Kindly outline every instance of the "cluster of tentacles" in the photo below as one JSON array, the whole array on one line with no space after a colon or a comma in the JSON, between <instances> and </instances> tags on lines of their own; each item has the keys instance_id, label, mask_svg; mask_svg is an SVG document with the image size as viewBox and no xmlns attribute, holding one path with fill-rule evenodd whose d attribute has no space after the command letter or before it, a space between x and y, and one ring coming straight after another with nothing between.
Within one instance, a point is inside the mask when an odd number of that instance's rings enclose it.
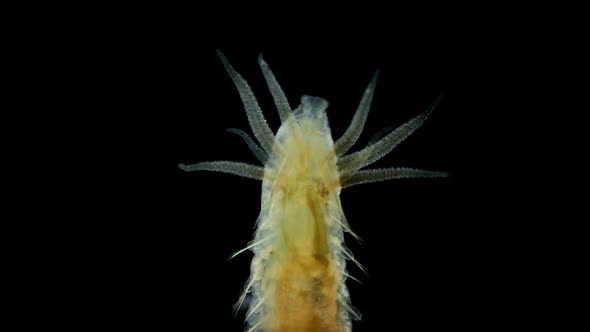
<instances>
[{"instance_id":1,"label":"cluster of tentacles","mask_svg":"<svg viewBox=\"0 0 590 332\"><path fill-rule=\"evenodd\" d=\"M421 114L397 128L385 128L377 133L370 141L366 147L356 152L344 155L353 146L361 134L367 118L372 100L379 72L377 71L366 89L350 124L347 130L334 144L335 153L338 157L338 168L340 175L340 181L342 188L359 184L401 178L432 177L446 177L448 173L408 168L388 168L360 170L385 156L423 124L441 99L441 95ZM264 165L273 148L275 137L266 120L250 87L246 81L229 63L224 55L219 50L217 53L238 91L244 106L250 126L258 143L245 132L239 129L228 129L229 132L239 135L245 142L260 162ZM195 171L202 170L228 173L259 180L263 180L264 172L264 167L234 161L208 161L190 165L178 164L183 171ZM282 122L293 113L285 95L268 65L260 54L258 58L259 64L278 111Z\"/></svg>"}]
</instances>

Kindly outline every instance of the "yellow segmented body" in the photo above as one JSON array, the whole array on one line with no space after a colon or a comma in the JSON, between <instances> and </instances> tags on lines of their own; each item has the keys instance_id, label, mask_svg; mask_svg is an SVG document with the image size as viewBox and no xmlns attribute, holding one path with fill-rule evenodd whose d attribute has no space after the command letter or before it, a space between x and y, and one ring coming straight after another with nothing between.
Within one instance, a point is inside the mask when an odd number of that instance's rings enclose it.
<instances>
[{"instance_id":1,"label":"yellow segmented body","mask_svg":"<svg viewBox=\"0 0 590 332\"><path fill-rule=\"evenodd\" d=\"M259 324L260 331L350 331L349 313L351 309L344 280L345 259L339 248L343 247L342 213L339 198L340 186L336 154L324 110L328 103L321 99L306 96L300 109L296 110L284 123L278 131L272 152L265 166L262 195L262 209L259 219L255 242L262 243L254 249L256 254L252 263L252 275L253 281L251 308L248 314L251 327Z\"/></svg>"}]
</instances>

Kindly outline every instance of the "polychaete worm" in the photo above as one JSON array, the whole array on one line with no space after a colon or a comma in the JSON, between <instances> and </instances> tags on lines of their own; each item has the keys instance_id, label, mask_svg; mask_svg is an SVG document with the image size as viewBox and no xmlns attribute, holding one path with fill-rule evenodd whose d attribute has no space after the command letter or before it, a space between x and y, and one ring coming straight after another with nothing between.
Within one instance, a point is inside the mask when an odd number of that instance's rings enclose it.
<instances>
[{"instance_id":1,"label":"polychaete worm","mask_svg":"<svg viewBox=\"0 0 590 332\"><path fill-rule=\"evenodd\" d=\"M351 320L360 319L361 315L351 304L345 281L349 276L346 270L346 260L350 260L363 269L345 245L343 236L345 232L356 238L344 215L339 196L341 189L355 185L392 179L426 177L446 177L447 173L410 168L362 169L383 157L421 126L439 102L442 94L421 114L397 128L388 128L376 134L365 147L353 153L346 154L359 137L364 127L373 97L379 72L375 73L363 95L349 127L339 139L333 141L326 113L328 100L303 94L299 106L293 110L269 66L260 54L258 62L275 103L282 123L276 134L271 130L248 83L230 64L219 50L217 53L238 91L244 106L248 120L256 141L244 131L237 129L227 129L232 133L239 135L264 167L233 161L211 161L179 166L184 171L212 171L228 173L262 181L261 211L256 223L254 239L234 256L246 250L254 251L250 276L236 306L247 306L246 331L280 332L352 332Z\"/></svg>"}]
</instances>

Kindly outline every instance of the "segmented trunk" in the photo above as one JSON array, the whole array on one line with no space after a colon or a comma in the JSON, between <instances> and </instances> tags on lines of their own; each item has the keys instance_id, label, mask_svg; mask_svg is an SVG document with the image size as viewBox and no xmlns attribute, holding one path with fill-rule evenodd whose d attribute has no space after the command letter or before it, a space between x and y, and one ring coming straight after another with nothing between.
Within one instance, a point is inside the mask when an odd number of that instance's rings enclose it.
<instances>
[{"instance_id":1,"label":"segmented trunk","mask_svg":"<svg viewBox=\"0 0 590 332\"><path fill-rule=\"evenodd\" d=\"M249 300L248 322L251 331L312 332L339 332L352 331L349 314L352 310L345 282L345 247L343 241L343 215L339 199L340 185L333 143L322 107L316 105L310 100L309 109L298 110L278 131L273 152L265 166L262 195L262 207L254 242L259 244L253 248L255 254L251 268L251 277L247 290L252 290Z\"/></svg>"}]
</instances>

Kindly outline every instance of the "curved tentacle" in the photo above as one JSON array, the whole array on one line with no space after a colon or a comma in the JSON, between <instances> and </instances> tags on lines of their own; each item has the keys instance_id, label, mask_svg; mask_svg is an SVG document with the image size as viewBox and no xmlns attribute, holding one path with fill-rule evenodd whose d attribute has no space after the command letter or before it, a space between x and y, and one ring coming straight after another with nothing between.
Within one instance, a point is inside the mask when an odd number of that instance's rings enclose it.
<instances>
[{"instance_id":1,"label":"curved tentacle","mask_svg":"<svg viewBox=\"0 0 590 332\"><path fill-rule=\"evenodd\" d=\"M270 68L264 60L261 52L258 58L258 62L273 98L279 114L280 118L283 123L288 115L292 112L292 110L284 93Z\"/></svg>"},{"instance_id":2,"label":"curved tentacle","mask_svg":"<svg viewBox=\"0 0 590 332\"><path fill-rule=\"evenodd\" d=\"M187 172L196 171L212 171L232 174L257 180L262 180L264 175L264 169L261 167L240 162L226 161L210 161L208 162L202 162L190 165L180 164L177 166L182 170Z\"/></svg>"},{"instance_id":3,"label":"curved tentacle","mask_svg":"<svg viewBox=\"0 0 590 332\"><path fill-rule=\"evenodd\" d=\"M374 75L371 81L366 89L349 126L345 132L335 143L334 148L337 156L342 156L353 146L361 134L365 124L371 104L376 84L379 74L379 70L377 70Z\"/></svg>"},{"instance_id":4,"label":"curved tentacle","mask_svg":"<svg viewBox=\"0 0 590 332\"><path fill-rule=\"evenodd\" d=\"M377 169L363 170L344 178L341 183L343 188L349 187L355 185L374 182L383 181L391 179L410 178L424 178L447 177L448 173L437 171L432 171L409 168L387 168L383 169Z\"/></svg>"},{"instance_id":5,"label":"curved tentacle","mask_svg":"<svg viewBox=\"0 0 590 332\"><path fill-rule=\"evenodd\" d=\"M244 78L238 73L235 70L228 61L221 51L217 50L217 54L235 85L239 93L246 111L249 123L256 138L264 150L268 153L271 151L274 139L274 135L267 123L255 97L250 87Z\"/></svg>"}]
</instances>

